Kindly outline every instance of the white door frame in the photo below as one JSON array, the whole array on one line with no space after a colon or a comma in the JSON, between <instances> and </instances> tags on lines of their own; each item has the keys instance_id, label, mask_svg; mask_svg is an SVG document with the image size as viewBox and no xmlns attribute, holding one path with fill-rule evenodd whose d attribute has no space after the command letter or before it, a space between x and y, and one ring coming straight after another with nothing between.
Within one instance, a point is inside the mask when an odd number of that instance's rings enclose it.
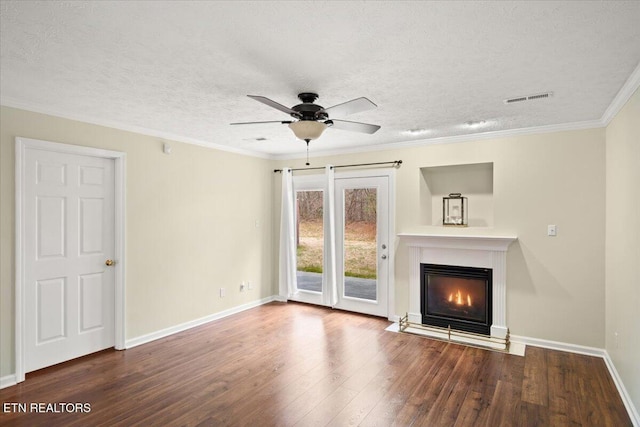
<instances>
[{"instance_id":1,"label":"white door frame","mask_svg":"<svg viewBox=\"0 0 640 427\"><path fill-rule=\"evenodd\" d=\"M115 187L114 191L115 213L115 261L115 313L114 320L115 348L119 350L125 349L125 179L126 153L82 146L65 144L19 137L16 137L15 142L15 306L14 310L15 328L14 344L15 348L15 372L16 382L21 382L25 380L25 332L24 328L25 320L25 300L24 296L25 258L23 253L25 245L24 215L25 167L26 149L36 149L60 153L90 156L114 160L114 169Z\"/></svg>"}]
</instances>

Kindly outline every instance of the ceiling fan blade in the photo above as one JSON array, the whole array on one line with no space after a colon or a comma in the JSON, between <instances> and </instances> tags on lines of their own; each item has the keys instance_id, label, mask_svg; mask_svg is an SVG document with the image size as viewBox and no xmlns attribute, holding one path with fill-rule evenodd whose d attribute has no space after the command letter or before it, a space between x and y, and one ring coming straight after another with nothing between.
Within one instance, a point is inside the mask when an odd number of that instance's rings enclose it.
<instances>
[{"instance_id":1,"label":"ceiling fan blade","mask_svg":"<svg viewBox=\"0 0 640 427\"><path fill-rule=\"evenodd\" d=\"M372 134L379 130L381 126L371 124L341 120L328 120L324 123L336 129L357 132Z\"/></svg>"},{"instance_id":2,"label":"ceiling fan blade","mask_svg":"<svg viewBox=\"0 0 640 427\"><path fill-rule=\"evenodd\" d=\"M230 125L240 125L257 124L276 123L285 124L289 124L293 122L291 121L259 121L257 122L240 122L230 123Z\"/></svg>"},{"instance_id":3,"label":"ceiling fan blade","mask_svg":"<svg viewBox=\"0 0 640 427\"><path fill-rule=\"evenodd\" d=\"M289 108L270 99L262 96L246 95L249 97L257 101L276 109L285 113L291 115L298 117L299 113Z\"/></svg>"},{"instance_id":4,"label":"ceiling fan blade","mask_svg":"<svg viewBox=\"0 0 640 427\"><path fill-rule=\"evenodd\" d=\"M320 112L328 113L329 117L333 116L340 117L352 114L377 108L377 105L365 97L361 97L337 105L320 110Z\"/></svg>"}]
</instances>

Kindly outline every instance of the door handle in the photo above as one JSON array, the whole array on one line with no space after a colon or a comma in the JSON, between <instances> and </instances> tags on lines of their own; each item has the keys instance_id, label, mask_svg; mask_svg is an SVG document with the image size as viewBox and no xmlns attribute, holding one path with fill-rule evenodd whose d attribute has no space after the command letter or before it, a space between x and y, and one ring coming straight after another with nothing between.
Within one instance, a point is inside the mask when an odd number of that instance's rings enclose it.
<instances>
[{"instance_id":1,"label":"door handle","mask_svg":"<svg viewBox=\"0 0 640 427\"><path fill-rule=\"evenodd\" d=\"M115 263L115 261L110 259L108 259L105 261L105 265L108 266L113 266Z\"/></svg>"}]
</instances>

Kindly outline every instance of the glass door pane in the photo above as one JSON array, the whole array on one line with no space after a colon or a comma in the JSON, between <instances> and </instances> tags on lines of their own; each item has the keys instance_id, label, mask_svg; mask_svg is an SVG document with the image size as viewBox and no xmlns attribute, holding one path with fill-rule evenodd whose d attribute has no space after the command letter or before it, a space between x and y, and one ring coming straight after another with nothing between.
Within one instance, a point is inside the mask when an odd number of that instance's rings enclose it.
<instances>
[{"instance_id":1,"label":"glass door pane","mask_svg":"<svg viewBox=\"0 0 640 427\"><path fill-rule=\"evenodd\" d=\"M344 296L349 297L375 301L377 296L377 188L372 188L344 189Z\"/></svg>"},{"instance_id":2,"label":"glass door pane","mask_svg":"<svg viewBox=\"0 0 640 427\"><path fill-rule=\"evenodd\" d=\"M323 273L324 249L323 206L323 191L319 190L296 191L296 205L297 213L296 217L297 271L297 290L322 293Z\"/></svg>"}]
</instances>

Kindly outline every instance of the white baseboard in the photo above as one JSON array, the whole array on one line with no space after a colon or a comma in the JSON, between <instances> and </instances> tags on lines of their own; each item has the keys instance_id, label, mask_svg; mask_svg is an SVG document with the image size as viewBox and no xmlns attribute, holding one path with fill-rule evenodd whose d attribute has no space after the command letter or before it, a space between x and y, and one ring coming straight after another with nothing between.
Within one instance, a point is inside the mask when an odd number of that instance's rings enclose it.
<instances>
[{"instance_id":1,"label":"white baseboard","mask_svg":"<svg viewBox=\"0 0 640 427\"><path fill-rule=\"evenodd\" d=\"M130 339L125 341L125 349L134 347L190 329L243 311L275 301L280 301L279 296L273 296L245 304L201 318L148 334L138 337ZM15 373L0 378L0 389L12 386L17 384Z\"/></svg>"},{"instance_id":2,"label":"white baseboard","mask_svg":"<svg viewBox=\"0 0 640 427\"><path fill-rule=\"evenodd\" d=\"M606 365L630 417L634 427L640 427L640 416L631 399L608 353L605 349L591 347L515 335L510 335L510 342L555 350L603 358ZM276 295L239 306L201 318L125 341L125 348L130 348L140 345L184 331L249 309L275 301L287 302L283 297ZM12 386L17 384L15 373L0 378L0 389ZM399 316L393 315L389 317L390 321L398 321Z\"/></svg>"},{"instance_id":3,"label":"white baseboard","mask_svg":"<svg viewBox=\"0 0 640 427\"><path fill-rule=\"evenodd\" d=\"M15 374L11 374L3 377L0 377L0 389L1 389L12 386L17 384L17 380Z\"/></svg>"},{"instance_id":4,"label":"white baseboard","mask_svg":"<svg viewBox=\"0 0 640 427\"><path fill-rule=\"evenodd\" d=\"M617 388L633 424L634 427L640 427L640 415L625 387L616 369L614 364L607 351L604 349L604 361Z\"/></svg>"},{"instance_id":5,"label":"white baseboard","mask_svg":"<svg viewBox=\"0 0 640 427\"><path fill-rule=\"evenodd\" d=\"M511 335L509 339L513 342L517 342L536 347L540 347L555 350L586 355L591 356L602 357L628 413L634 427L640 427L640 417L637 409L634 405L617 371L613 362L605 349L591 347L559 342L540 339L521 336Z\"/></svg>"},{"instance_id":6,"label":"white baseboard","mask_svg":"<svg viewBox=\"0 0 640 427\"><path fill-rule=\"evenodd\" d=\"M162 338L214 321L246 310L278 300L278 296L273 296L245 304L207 316L177 325L135 338L129 339L125 341L125 348L127 349L151 342L158 339Z\"/></svg>"},{"instance_id":7,"label":"white baseboard","mask_svg":"<svg viewBox=\"0 0 640 427\"><path fill-rule=\"evenodd\" d=\"M568 343L559 342L516 335L510 335L510 341L532 346L567 352L599 357L604 357L605 353L604 349L579 345Z\"/></svg>"}]
</instances>

